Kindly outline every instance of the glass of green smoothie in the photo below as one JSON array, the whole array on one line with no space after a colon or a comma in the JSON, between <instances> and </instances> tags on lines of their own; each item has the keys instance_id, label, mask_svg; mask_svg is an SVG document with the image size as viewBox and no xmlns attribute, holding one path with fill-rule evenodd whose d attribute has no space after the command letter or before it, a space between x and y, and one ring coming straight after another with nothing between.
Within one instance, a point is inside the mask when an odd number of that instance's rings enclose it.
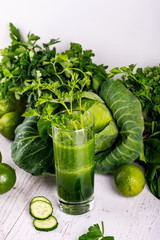
<instances>
[{"instance_id":1,"label":"glass of green smoothie","mask_svg":"<svg viewBox=\"0 0 160 240\"><path fill-rule=\"evenodd\" d=\"M64 120L64 124L65 128L61 128L53 126L52 130L53 142L54 156L56 172L57 189L58 195L58 199L59 205L61 210L66 213L75 215L82 214L92 209L94 201L94 140L94 119L92 115L88 112L84 112L83 114L79 111L74 111L71 119Z\"/></svg>"}]
</instances>

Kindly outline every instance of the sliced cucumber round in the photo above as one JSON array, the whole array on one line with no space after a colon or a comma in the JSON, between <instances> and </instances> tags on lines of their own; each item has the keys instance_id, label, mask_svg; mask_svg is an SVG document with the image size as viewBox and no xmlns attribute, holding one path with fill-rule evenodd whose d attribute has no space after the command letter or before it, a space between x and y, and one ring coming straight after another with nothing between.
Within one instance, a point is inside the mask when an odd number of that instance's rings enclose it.
<instances>
[{"instance_id":1,"label":"sliced cucumber round","mask_svg":"<svg viewBox=\"0 0 160 240\"><path fill-rule=\"evenodd\" d=\"M35 228L40 231L50 231L55 229L58 225L57 219L53 216L52 216L48 217L49 218L43 220L35 219L33 222Z\"/></svg>"},{"instance_id":2,"label":"sliced cucumber round","mask_svg":"<svg viewBox=\"0 0 160 240\"><path fill-rule=\"evenodd\" d=\"M33 202L30 205L30 212L32 216L38 219L45 219L49 217L51 214L52 216L53 210L52 206L51 204L41 200L37 200Z\"/></svg>"},{"instance_id":3,"label":"sliced cucumber round","mask_svg":"<svg viewBox=\"0 0 160 240\"><path fill-rule=\"evenodd\" d=\"M31 204L36 201L39 200L41 200L51 204L52 205L50 201L50 200L43 196L37 196L32 199L30 204Z\"/></svg>"}]
</instances>

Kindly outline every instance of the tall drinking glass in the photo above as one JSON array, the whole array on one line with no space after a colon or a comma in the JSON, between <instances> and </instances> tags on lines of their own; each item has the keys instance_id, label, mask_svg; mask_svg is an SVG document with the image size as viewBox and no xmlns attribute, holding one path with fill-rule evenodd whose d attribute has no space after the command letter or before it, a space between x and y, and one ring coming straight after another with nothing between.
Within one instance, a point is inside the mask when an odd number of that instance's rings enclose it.
<instances>
[{"instance_id":1,"label":"tall drinking glass","mask_svg":"<svg viewBox=\"0 0 160 240\"><path fill-rule=\"evenodd\" d=\"M67 123L67 129L61 129L53 126L52 130L53 140L54 158L55 162L58 199L59 205L61 210L66 213L75 215L78 214L82 214L92 209L94 201L94 143L94 118L89 112L85 112L83 116L83 128L75 130L72 124Z\"/></svg>"}]
</instances>

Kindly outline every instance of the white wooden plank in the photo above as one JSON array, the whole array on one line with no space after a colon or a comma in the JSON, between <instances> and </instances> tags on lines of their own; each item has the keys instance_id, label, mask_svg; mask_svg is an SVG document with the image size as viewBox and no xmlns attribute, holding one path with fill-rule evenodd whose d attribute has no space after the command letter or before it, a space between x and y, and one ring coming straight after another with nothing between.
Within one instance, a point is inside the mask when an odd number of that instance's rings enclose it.
<instances>
[{"instance_id":1,"label":"white wooden plank","mask_svg":"<svg viewBox=\"0 0 160 240\"><path fill-rule=\"evenodd\" d=\"M26 172L15 165L12 160L10 148L12 143L0 136L0 144L3 157L3 162L9 163L13 167L15 167L17 176L17 181L14 189L5 194L0 195L0 240L19 240L23 239L28 240L53 240L78 240L78 237L87 231L88 227L96 223L100 224L103 220L105 227L105 234L108 235L114 236L116 240L152 240L150 239L159 240L160 238L160 230L159 226L160 220L160 201L153 196L146 185L142 193L136 197L128 198L121 196L116 190L112 176L101 175L95 174L95 205L93 210L85 214L77 216L68 215L61 212L57 203L57 199L55 177L47 176L36 177ZM50 199L53 205L55 215L59 223L58 227L56 230L49 232L40 232L34 229L33 224L33 219L29 213L29 204L31 199L38 195L43 195Z\"/></svg>"}]
</instances>

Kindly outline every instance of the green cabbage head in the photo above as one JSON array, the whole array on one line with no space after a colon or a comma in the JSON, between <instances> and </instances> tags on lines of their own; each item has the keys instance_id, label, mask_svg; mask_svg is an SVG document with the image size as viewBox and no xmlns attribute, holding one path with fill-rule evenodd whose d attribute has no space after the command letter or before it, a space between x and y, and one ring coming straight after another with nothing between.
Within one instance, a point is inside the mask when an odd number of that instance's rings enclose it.
<instances>
[{"instance_id":1,"label":"green cabbage head","mask_svg":"<svg viewBox=\"0 0 160 240\"><path fill-rule=\"evenodd\" d=\"M95 122L95 153L97 153L105 150L111 147L115 141L118 135L118 129L114 120L112 116L111 112L100 97L94 93L90 92L87 92L82 100L82 110L85 110L89 112L94 116ZM78 109L78 107L75 103L74 108L74 109Z\"/></svg>"}]
</instances>

